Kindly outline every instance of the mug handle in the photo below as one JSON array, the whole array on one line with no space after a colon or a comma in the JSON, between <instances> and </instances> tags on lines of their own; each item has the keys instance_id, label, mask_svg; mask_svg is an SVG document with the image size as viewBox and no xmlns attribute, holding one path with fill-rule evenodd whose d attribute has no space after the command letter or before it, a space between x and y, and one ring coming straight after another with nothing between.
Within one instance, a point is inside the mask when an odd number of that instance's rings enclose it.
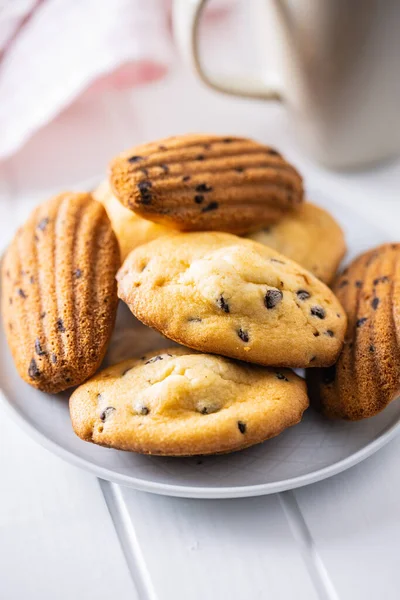
<instances>
[{"instance_id":1,"label":"mug handle","mask_svg":"<svg viewBox=\"0 0 400 600\"><path fill-rule=\"evenodd\" d=\"M194 70L202 81L215 90L228 94L250 98L283 101L282 92L276 87L269 86L259 78L253 77L249 78L240 76L235 77L213 76L206 72L202 66L199 55L198 33L201 14L208 0L174 0L172 10L172 20L175 39L183 57Z\"/></svg>"}]
</instances>

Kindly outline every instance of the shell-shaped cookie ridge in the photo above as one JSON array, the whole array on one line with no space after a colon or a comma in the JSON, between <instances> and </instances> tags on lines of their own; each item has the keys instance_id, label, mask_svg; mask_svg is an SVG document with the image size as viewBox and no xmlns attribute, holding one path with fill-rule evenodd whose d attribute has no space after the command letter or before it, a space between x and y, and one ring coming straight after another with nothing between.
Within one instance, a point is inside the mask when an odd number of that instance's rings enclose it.
<instances>
[{"instance_id":1,"label":"shell-shaped cookie ridge","mask_svg":"<svg viewBox=\"0 0 400 600\"><path fill-rule=\"evenodd\" d=\"M310 372L308 376L311 397L329 417L357 420L376 415L400 394L400 289L399 285L400 271L400 244L385 244L363 254L354 260L336 280L333 289L347 313L348 323L344 348L334 369Z\"/></svg>"},{"instance_id":2,"label":"shell-shaped cookie ridge","mask_svg":"<svg viewBox=\"0 0 400 600\"><path fill-rule=\"evenodd\" d=\"M66 192L50 200L35 209L25 224L18 232L6 252L3 265L2 306L3 318L9 344L19 373L24 380L44 391L57 392L81 382L93 373L101 362L112 331L117 305L115 275L120 262L118 244L104 209L90 194Z\"/></svg>"},{"instance_id":3,"label":"shell-shaped cookie ridge","mask_svg":"<svg viewBox=\"0 0 400 600\"><path fill-rule=\"evenodd\" d=\"M287 211L295 210L303 201L303 186L301 177L294 167L272 148L244 138L194 134L165 139L159 142L136 147L119 155L110 164L110 181L113 191L122 204L146 218L183 230L211 230L216 229L239 233L253 230L263 224L275 222Z\"/></svg>"}]
</instances>

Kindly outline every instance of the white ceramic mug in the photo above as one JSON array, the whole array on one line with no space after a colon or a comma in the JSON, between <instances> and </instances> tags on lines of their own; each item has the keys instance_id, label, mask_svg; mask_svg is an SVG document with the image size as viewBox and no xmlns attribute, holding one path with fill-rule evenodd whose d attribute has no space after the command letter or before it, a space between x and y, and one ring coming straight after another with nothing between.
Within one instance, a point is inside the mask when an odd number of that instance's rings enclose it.
<instances>
[{"instance_id":1,"label":"white ceramic mug","mask_svg":"<svg viewBox=\"0 0 400 600\"><path fill-rule=\"evenodd\" d=\"M209 74L201 63L198 50L198 23L207 0L174 0L173 13L174 33L182 53L205 83L218 90L230 94L285 102L292 117L293 127L309 152L320 162L334 168L351 168L363 166L390 158L400 153L400 0L246 0L257 13L258 30L268 36L267 3L273 6L274 27L280 29L278 38L282 57L283 90L267 85L265 76L242 76L226 78Z\"/></svg>"}]
</instances>

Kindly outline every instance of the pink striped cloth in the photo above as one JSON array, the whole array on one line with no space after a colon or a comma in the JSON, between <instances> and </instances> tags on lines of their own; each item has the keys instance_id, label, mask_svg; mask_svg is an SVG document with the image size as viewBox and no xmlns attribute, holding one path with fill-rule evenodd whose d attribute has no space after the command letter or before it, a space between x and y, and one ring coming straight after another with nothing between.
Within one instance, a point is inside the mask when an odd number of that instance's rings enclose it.
<instances>
[{"instance_id":1,"label":"pink striped cloth","mask_svg":"<svg viewBox=\"0 0 400 600\"><path fill-rule=\"evenodd\" d=\"M7 157L18 150L34 132L47 123L84 92L91 91L101 94L105 89L132 86L158 79L165 74L175 57L170 28L170 0L4 0L0 14L0 159ZM230 0L213 0L214 15L224 12Z\"/></svg>"}]
</instances>

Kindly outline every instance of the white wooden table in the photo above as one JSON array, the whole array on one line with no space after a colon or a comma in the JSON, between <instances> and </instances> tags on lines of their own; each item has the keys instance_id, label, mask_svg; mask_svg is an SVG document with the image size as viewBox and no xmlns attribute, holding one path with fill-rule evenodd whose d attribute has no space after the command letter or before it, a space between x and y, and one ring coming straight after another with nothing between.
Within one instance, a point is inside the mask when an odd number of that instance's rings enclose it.
<instances>
[{"instance_id":1,"label":"white wooden table","mask_svg":"<svg viewBox=\"0 0 400 600\"><path fill-rule=\"evenodd\" d=\"M5 600L23 599L64 600L76 599L211 600L315 600L398 600L400 596L399 551L400 541L400 520L398 508L400 500L400 437L359 466L328 480L296 491L252 499L205 501L159 497L112 485L68 465L35 444L2 413L0 443L1 469L0 515L0 597ZM319 189L341 202L369 215L400 238L400 162L393 163L365 173L339 174L324 171L304 157L292 137L283 107L221 97L201 87L184 69L177 67L165 81L127 93L113 94L99 100L85 97L35 136L16 156L0 165L1 245L5 245L34 204L53 192L101 174L113 153L137 142L186 131L212 131L253 136L277 146L300 168L310 189Z\"/></svg>"}]
</instances>

